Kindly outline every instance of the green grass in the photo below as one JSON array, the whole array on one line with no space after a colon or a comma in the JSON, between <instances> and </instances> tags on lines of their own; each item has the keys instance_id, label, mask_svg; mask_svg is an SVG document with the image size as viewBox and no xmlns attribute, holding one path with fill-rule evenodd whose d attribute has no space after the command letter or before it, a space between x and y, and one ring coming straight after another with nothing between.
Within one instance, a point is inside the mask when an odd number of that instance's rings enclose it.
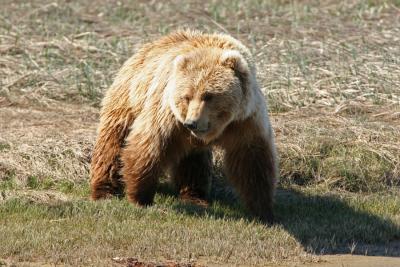
<instances>
[{"instance_id":1,"label":"green grass","mask_svg":"<svg viewBox=\"0 0 400 267\"><path fill-rule=\"evenodd\" d=\"M38 180L38 178L34 176L29 176L27 180L26 185L22 186L18 184L14 177L10 177L0 181L0 190L14 190L12 189L19 190L23 189L32 190L52 190L60 192L65 194L69 194L76 197L83 197L89 195L90 190L89 189L86 181L78 182L80 183L66 180L58 180L48 179Z\"/></svg>"},{"instance_id":2,"label":"green grass","mask_svg":"<svg viewBox=\"0 0 400 267\"><path fill-rule=\"evenodd\" d=\"M0 257L6 258L11 256L21 261L29 261L35 258L40 258L56 264L92 264L107 265L113 257L139 257L146 260L165 259L172 259L183 262L204 257L211 261L223 263L250 264L261 264L275 261L280 262L299 255L302 261L310 260L305 254L301 254L303 247L309 252L318 253L349 252L348 248L356 241L356 252L364 254L363 245L368 244L388 245L388 241L400 239L400 226L397 215L400 211L399 197L389 194L385 196L375 195L364 196L321 193L296 188L279 191L277 199L277 217L279 222L274 227L267 227L249 218L240 206L234 202L229 203L217 199L213 201L209 208L202 208L180 202L175 196L165 192L157 193L155 205L145 209L128 204L126 200L112 200L96 202L73 198L69 200L51 203L33 203L22 198L9 199L0 206L0 240L3 240ZM386 254L396 253L389 249Z\"/></svg>"}]
</instances>

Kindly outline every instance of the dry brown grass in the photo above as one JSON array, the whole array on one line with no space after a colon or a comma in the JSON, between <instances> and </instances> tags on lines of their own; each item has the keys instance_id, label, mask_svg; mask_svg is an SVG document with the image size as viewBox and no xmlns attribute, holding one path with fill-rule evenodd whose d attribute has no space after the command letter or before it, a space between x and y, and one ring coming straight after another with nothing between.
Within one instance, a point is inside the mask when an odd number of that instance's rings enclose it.
<instances>
[{"instance_id":1,"label":"dry brown grass","mask_svg":"<svg viewBox=\"0 0 400 267\"><path fill-rule=\"evenodd\" d=\"M3 179L14 179L18 185L23 187L27 184L29 179L34 177L42 181L61 180L73 182L86 181L88 176L88 166L93 141L95 137L95 130L97 113L93 108L73 105L58 105L58 107L50 107L43 109L33 109L10 106L2 108L0 115L0 119L4 124L0 131L0 144L2 144L0 163L0 174Z\"/></svg>"},{"instance_id":2,"label":"dry brown grass","mask_svg":"<svg viewBox=\"0 0 400 267\"><path fill-rule=\"evenodd\" d=\"M344 2L328 1L323 4L316 1L297 2L275 1L224 1L218 2L184 1L170 1L149 4L145 1L97 1L97 4L79 2L5 1L0 16L0 66L0 103L2 107L2 153L13 153L1 159L0 173L15 174L19 180L30 175L45 177L79 180L87 176L86 158L92 142L96 111L92 110L84 125L75 119L85 115L79 112L83 109L88 110L87 104L97 106L104 90L123 61L143 43L176 28L187 27L211 31L225 31L244 41L254 52L261 82L270 105L282 159L282 181L304 180L298 182L321 183L354 191L365 190L375 191L399 183L400 169L400 127L399 90L400 86L399 9L397 1L350 1ZM18 121L20 116L30 121L44 119L34 115L47 110L54 116L30 130L43 137L20 139L15 128L5 117ZM74 163L54 168L49 165L49 157ZM83 129L80 134L63 130L63 112L68 117L69 129ZM54 124L53 142L48 140L46 123ZM78 134L83 144L72 144ZM28 147L30 143L41 144L40 148ZM25 147L15 148L22 139ZM35 161L24 160L24 154ZM17 106L21 114L15 114ZM35 106L39 111L31 112ZM15 117L8 113L14 111Z\"/></svg>"}]
</instances>

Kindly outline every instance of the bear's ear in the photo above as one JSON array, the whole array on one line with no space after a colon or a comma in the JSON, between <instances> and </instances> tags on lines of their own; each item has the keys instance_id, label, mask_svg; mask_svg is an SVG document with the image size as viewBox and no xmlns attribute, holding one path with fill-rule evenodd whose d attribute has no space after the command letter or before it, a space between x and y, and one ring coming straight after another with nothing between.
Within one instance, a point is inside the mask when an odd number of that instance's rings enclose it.
<instances>
[{"instance_id":1,"label":"bear's ear","mask_svg":"<svg viewBox=\"0 0 400 267\"><path fill-rule=\"evenodd\" d=\"M189 62L189 60L187 56L182 55L178 55L174 60L173 64L174 64L175 69L179 69L181 70L185 69L185 68Z\"/></svg>"},{"instance_id":2,"label":"bear's ear","mask_svg":"<svg viewBox=\"0 0 400 267\"><path fill-rule=\"evenodd\" d=\"M235 50L227 50L222 53L222 54L220 58L220 61L222 65L230 68L234 70L235 74L239 79L242 85L244 91L246 89L248 80L250 75L250 72L249 67L246 61L240 53L239 51Z\"/></svg>"}]
</instances>

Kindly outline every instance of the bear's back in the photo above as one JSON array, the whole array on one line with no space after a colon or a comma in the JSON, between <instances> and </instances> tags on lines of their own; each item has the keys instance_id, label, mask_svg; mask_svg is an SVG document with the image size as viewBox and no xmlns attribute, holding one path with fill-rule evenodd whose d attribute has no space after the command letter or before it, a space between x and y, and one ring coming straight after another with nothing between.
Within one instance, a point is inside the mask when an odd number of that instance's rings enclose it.
<instances>
[{"instance_id":1,"label":"bear's back","mask_svg":"<svg viewBox=\"0 0 400 267\"><path fill-rule=\"evenodd\" d=\"M251 71L255 76L255 70L252 58L248 49L240 42L229 35L221 34L204 34L198 31L184 30L186 31L177 31L146 44L124 63L113 84L107 92L103 101L103 108L109 109L124 108L129 106L134 114L140 113L146 105L157 106L153 103L161 103L162 96L172 72L174 59L179 55L183 55L191 52L197 49L208 49L237 50L243 55L249 66Z\"/></svg>"},{"instance_id":2,"label":"bear's back","mask_svg":"<svg viewBox=\"0 0 400 267\"><path fill-rule=\"evenodd\" d=\"M192 51L197 48L217 48L225 50L237 50L241 53L248 63L250 67L253 67L253 60L249 51L240 41L226 34L205 34L198 31L193 31L188 30L184 31L176 31L153 42L144 45L142 49L140 49L136 55L141 58L141 63L145 63L154 59L161 61L163 57L167 57L168 59L172 59L179 55L181 55Z\"/></svg>"}]
</instances>

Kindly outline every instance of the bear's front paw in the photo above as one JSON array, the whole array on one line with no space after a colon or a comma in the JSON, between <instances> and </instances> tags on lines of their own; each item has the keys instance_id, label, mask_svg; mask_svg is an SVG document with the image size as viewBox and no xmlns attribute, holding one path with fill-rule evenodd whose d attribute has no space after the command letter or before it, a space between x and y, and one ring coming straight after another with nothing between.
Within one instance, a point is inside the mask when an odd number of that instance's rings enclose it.
<instances>
[{"instance_id":1,"label":"bear's front paw","mask_svg":"<svg viewBox=\"0 0 400 267\"><path fill-rule=\"evenodd\" d=\"M120 189L122 188L118 188L110 186L106 186L102 185L103 186L92 187L91 198L93 200L108 199L116 197L121 198L124 196L123 190Z\"/></svg>"},{"instance_id":2,"label":"bear's front paw","mask_svg":"<svg viewBox=\"0 0 400 267\"><path fill-rule=\"evenodd\" d=\"M189 204L193 204L204 208L207 208L209 205L208 201L204 199L188 195L181 195L180 197L182 201Z\"/></svg>"},{"instance_id":3,"label":"bear's front paw","mask_svg":"<svg viewBox=\"0 0 400 267\"><path fill-rule=\"evenodd\" d=\"M273 225L277 222L274 215L272 211L268 211L270 212L266 212L266 213L259 216L258 217L261 221L262 222L267 225L271 226Z\"/></svg>"}]
</instances>

